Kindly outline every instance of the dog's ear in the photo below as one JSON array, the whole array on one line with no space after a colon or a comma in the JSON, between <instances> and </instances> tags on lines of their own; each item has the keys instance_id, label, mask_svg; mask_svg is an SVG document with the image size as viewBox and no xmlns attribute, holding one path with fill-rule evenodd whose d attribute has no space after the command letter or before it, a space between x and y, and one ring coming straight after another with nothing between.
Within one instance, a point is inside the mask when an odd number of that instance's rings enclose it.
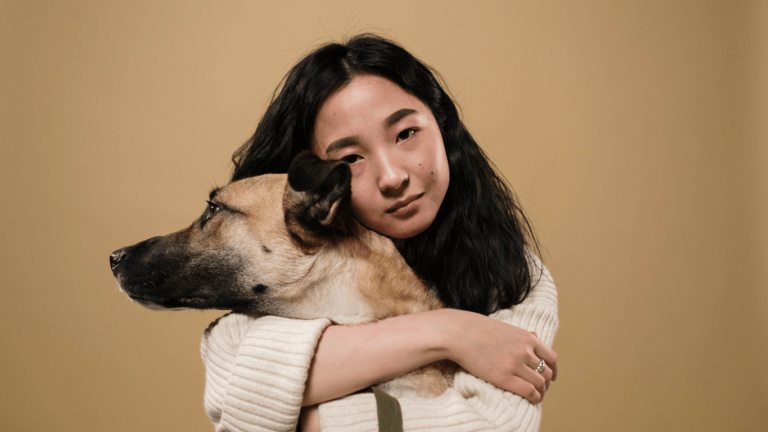
<instances>
[{"instance_id":1,"label":"dog's ear","mask_svg":"<svg viewBox=\"0 0 768 432\"><path fill-rule=\"evenodd\" d=\"M288 172L288 182L284 196L284 204L285 220L291 234L306 240L308 236L325 235L346 231L351 184L351 172L349 166L346 162L335 160L328 161L320 159L309 151L303 151L294 158L290 165ZM338 217L340 212L344 213L344 217Z\"/></svg>"}]
</instances>

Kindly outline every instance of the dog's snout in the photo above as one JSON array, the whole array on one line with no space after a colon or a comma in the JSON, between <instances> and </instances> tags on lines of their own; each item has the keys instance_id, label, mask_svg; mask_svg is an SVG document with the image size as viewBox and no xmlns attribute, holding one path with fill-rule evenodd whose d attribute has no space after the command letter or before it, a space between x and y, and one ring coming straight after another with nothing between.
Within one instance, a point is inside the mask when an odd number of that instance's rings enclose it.
<instances>
[{"instance_id":1,"label":"dog's snout","mask_svg":"<svg viewBox=\"0 0 768 432\"><path fill-rule=\"evenodd\" d=\"M120 262L127 254L125 250L125 248L117 250L110 255L110 263L111 269L115 269L116 267Z\"/></svg>"}]
</instances>

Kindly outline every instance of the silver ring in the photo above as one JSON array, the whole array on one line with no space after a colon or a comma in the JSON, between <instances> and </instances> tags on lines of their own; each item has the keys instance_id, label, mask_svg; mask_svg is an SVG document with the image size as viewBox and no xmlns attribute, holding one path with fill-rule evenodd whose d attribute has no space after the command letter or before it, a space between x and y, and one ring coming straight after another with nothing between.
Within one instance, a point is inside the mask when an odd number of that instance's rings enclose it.
<instances>
[{"instance_id":1,"label":"silver ring","mask_svg":"<svg viewBox=\"0 0 768 432\"><path fill-rule=\"evenodd\" d=\"M535 370L536 372L541 373L545 370L545 364L544 360L540 360L540 361L537 368Z\"/></svg>"}]
</instances>

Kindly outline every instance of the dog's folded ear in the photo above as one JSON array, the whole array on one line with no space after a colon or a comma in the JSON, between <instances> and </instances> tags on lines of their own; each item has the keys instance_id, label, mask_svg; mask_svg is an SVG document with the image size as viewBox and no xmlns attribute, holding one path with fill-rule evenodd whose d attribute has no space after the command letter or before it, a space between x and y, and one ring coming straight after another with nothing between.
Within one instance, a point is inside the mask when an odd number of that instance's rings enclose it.
<instances>
[{"instance_id":1,"label":"dog's folded ear","mask_svg":"<svg viewBox=\"0 0 768 432\"><path fill-rule=\"evenodd\" d=\"M288 181L284 197L284 203L285 220L291 234L306 241L317 235L326 235L346 231L351 182L351 171L347 163L339 160L322 160L309 151L303 151L296 156L291 163L288 172ZM340 212L345 213L345 217L337 217Z\"/></svg>"}]
</instances>

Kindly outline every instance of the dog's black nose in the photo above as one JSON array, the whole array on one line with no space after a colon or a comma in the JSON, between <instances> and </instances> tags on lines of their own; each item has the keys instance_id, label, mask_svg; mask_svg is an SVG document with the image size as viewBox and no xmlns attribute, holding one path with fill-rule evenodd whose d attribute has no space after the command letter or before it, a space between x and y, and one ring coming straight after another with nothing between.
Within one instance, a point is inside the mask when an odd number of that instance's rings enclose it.
<instances>
[{"instance_id":1,"label":"dog's black nose","mask_svg":"<svg viewBox=\"0 0 768 432\"><path fill-rule=\"evenodd\" d=\"M111 269L115 270L115 268L119 263L127 254L125 250L125 248L117 250L110 255L110 263Z\"/></svg>"}]
</instances>

